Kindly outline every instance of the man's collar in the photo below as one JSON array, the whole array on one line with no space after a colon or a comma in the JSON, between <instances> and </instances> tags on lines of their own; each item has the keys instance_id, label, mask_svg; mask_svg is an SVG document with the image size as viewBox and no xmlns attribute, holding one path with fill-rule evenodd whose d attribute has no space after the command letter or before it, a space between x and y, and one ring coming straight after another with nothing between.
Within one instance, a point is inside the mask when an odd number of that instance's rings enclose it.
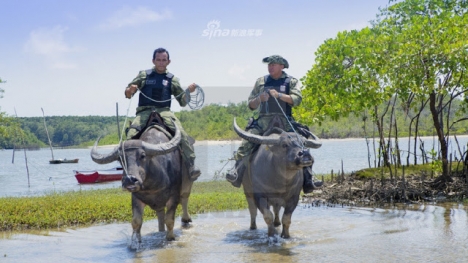
<instances>
[{"instance_id":1,"label":"man's collar","mask_svg":"<svg viewBox=\"0 0 468 263\"><path fill-rule=\"evenodd\" d=\"M160 73L159 73L156 71L156 67L154 65L152 68L153 72L157 73L158 74L162 74ZM166 67L165 75L166 74L170 73L169 72Z\"/></svg>"},{"instance_id":2,"label":"man's collar","mask_svg":"<svg viewBox=\"0 0 468 263\"><path fill-rule=\"evenodd\" d=\"M287 72L286 74L283 70L282 73L280 77L277 79L286 78L288 77ZM270 74L269 76L273 79L274 79ZM275 80L277 80L276 78Z\"/></svg>"}]
</instances>

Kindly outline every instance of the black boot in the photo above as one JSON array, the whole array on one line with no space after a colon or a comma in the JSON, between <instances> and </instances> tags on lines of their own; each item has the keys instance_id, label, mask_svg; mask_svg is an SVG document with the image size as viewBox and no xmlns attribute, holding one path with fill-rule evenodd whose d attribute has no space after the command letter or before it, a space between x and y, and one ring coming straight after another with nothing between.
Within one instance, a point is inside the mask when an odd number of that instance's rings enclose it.
<instances>
[{"instance_id":1,"label":"black boot","mask_svg":"<svg viewBox=\"0 0 468 263\"><path fill-rule=\"evenodd\" d=\"M307 194L307 193L311 193L314 190L322 186L324 182L320 181L313 181L312 169L309 165L309 167L304 167L303 170L304 181L303 184L303 192Z\"/></svg>"},{"instance_id":2,"label":"black boot","mask_svg":"<svg viewBox=\"0 0 468 263\"><path fill-rule=\"evenodd\" d=\"M242 160L237 160L235 166L236 167L226 174L226 180L230 182L233 186L238 188L240 187L242 182L243 176L245 170L245 166L242 162Z\"/></svg>"},{"instance_id":3,"label":"black boot","mask_svg":"<svg viewBox=\"0 0 468 263\"><path fill-rule=\"evenodd\" d=\"M192 182L198 179L198 178L201 174L201 170L198 167L194 165L194 160L193 160L189 163L188 170L189 174L189 178Z\"/></svg>"}]
</instances>

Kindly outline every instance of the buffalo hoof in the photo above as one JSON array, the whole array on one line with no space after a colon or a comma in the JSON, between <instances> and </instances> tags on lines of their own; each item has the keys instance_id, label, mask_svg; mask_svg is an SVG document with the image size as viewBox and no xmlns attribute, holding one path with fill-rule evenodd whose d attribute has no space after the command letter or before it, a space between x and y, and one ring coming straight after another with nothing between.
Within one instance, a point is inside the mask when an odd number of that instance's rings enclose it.
<instances>
[{"instance_id":1,"label":"buffalo hoof","mask_svg":"<svg viewBox=\"0 0 468 263\"><path fill-rule=\"evenodd\" d=\"M181 222L181 226L184 228L190 228L191 226L192 221L190 217L189 219L182 219Z\"/></svg>"},{"instance_id":2,"label":"buffalo hoof","mask_svg":"<svg viewBox=\"0 0 468 263\"><path fill-rule=\"evenodd\" d=\"M175 235L173 233L171 234L168 233L166 236L166 240L169 241L175 241Z\"/></svg>"},{"instance_id":3,"label":"buffalo hoof","mask_svg":"<svg viewBox=\"0 0 468 263\"><path fill-rule=\"evenodd\" d=\"M192 221L192 219L190 218L186 219L181 219L181 222L184 223L191 223Z\"/></svg>"}]
</instances>

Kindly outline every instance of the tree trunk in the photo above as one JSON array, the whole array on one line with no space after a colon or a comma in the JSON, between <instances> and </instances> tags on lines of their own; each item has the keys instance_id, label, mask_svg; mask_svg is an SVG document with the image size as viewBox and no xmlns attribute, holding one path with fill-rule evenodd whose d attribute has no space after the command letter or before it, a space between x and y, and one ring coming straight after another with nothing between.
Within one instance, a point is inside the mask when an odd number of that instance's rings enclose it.
<instances>
[{"instance_id":1,"label":"tree trunk","mask_svg":"<svg viewBox=\"0 0 468 263\"><path fill-rule=\"evenodd\" d=\"M443 127L442 127L440 122L438 110L436 108L437 97L435 92L433 91L430 95L430 109L434 125L435 130L436 130L441 149L442 167L442 177L447 177L449 176L448 165L448 149L446 141L443 132Z\"/></svg>"}]
</instances>

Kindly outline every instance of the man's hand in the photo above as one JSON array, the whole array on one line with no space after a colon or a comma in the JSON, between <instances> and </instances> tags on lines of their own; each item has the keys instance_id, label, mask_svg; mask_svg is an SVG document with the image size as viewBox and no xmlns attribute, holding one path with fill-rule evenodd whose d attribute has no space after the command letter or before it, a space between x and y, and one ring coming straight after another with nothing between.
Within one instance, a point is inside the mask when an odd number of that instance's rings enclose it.
<instances>
[{"instance_id":1,"label":"man's hand","mask_svg":"<svg viewBox=\"0 0 468 263\"><path fill-rule=\"evenodd\" d=\"M264 92L260 93L259 97L262 103L263 102L264 102L268 100L269 98L269 94L267 92Z\"/></svg>"},{"instance_id":2,"label":"man's hand","mask_svg":"<svg viewBox=\"0 0 468 263\"><path fill-rule=\"evenodd\" d=\"M269 92L272 97L277 98L279 97L279 95L278 91L277 91L274 89L270 89Z\"/></svg>"},{"instance_id":3,"label":"man's hand","mask_svg":"<svg viewBox=\"0 0 468 263\"><path fill-rule=\"evenodd\" d=\"M133 94L137 91L138 87L137 85L133 84L132 84L128 86L125 91L126 98L131 98Z\"/></svg>"},{"instance_id":4,"label":"man's hand","mask_svg":"<svg viewBox=\"0 0 468 263\"><path fill-rule=\"evenodd\" d=\"M193 83L189 85L188 88L190 92L190 93L194 92L197 86L197 84Z\"/></svg>"}]
</instances>

